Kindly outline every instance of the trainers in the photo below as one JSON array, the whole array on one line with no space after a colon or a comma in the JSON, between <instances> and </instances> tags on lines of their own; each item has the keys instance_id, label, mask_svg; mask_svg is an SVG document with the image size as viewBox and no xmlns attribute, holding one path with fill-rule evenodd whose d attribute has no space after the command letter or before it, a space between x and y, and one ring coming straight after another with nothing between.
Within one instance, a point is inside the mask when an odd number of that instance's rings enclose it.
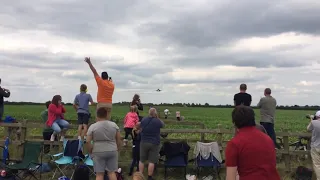
<instances>
[{"instance_id":1,"label":"trainers","mask_svg":"<svg viewBox=\"0 0 320 180\"><path fill-rule=\"evenodd\" d=\"M53 133L50 138L50 141L55 141L55 135Z\"/></svg>"},{"instance_id":2,"label":"trainers","mask_svg":"<svg viewBox=\"0 0 320 180\"><path fill-rule=\"evenodd\" d=\"M64 141L65 137L63 136L61 136L60 141Z\"/></svg>"}]
</instances>

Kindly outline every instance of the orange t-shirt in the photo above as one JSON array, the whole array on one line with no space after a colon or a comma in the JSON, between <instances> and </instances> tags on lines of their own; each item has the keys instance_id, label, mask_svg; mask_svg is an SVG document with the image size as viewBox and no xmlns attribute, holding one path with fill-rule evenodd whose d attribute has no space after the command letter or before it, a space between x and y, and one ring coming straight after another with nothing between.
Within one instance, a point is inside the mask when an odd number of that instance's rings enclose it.
<instances>
[{"instance_id":1,"label":"orange t-shirt","mask_svg":"<svg viewBox=\"0 0 320 180\"><path fill-rule=\"evenodd\" d=\"M97 98L97 102L100 103L112 103L112 98L114 90L114 83L110 80L104 80L99 76L95 76L95 79L98 87Z\"/></svg>"}]
</instances>

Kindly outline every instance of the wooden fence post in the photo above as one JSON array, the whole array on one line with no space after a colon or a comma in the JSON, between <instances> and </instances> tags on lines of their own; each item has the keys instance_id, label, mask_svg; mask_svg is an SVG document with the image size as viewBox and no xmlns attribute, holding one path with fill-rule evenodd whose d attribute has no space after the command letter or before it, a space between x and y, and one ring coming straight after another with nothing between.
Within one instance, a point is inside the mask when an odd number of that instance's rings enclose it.
<instances>
[{"instance_id":1,"label":"wooden fence post","mask_svg":"<svg viewBox=\"0 0 320 180\"><path fill-rule=\"evenodd\" d=\"M201 142L204 142L205 140L205 133L201 133ZM205 126L203 122L200 126L201 129L205 129Z\"/></svg>"},{"instance_id":2,"label":"wooden fence post","mask_svg":"<svg viewBox=\"0 0 320 180\"><path fill-rule=\"evenodd\" d=\"M27 125L27 120L23 120L21 124L22 124L21 129L20 141L21 145L20 143L17 147L18 159L22 159L23 157L24 144L26 140L27 136L27 130L26 123Z\"/></svg>"},{"instance_id":3,"label":"wooden fence post","mask_svg":"<svg viewBox=\"0 0 320 180\"><path fill-rule=\"evenodd\" d=\"M285 133L286 131L286 135L284 136L283 137L284 149L285 155L284 153L285 167L285 171L287 172L291 172L290 154L289 153L289 137L287 133L288 133L288 130L287 125L284 130Z\"/></svg>"},{"instance_id":4,"label":"wooden fence post","mask_svg":"<svg viewBox=\"0 0 320 180\"><path fill-rule=\"evenodd\" d=\"M221 130L222 125L220 124L218 124L218 128L217 141L219 146L222 147L222 134L221 132L222 128Z\"/></svg>"}]
</instances>

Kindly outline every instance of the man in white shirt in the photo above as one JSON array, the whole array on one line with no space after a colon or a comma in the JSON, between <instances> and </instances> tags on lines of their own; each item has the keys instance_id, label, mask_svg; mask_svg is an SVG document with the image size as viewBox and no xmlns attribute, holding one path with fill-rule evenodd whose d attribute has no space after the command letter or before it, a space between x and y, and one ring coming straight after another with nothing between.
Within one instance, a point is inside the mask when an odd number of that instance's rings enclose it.
<instances>
[{"instance_id":1,"label":"man in white shirt","mask_svg":"<svg viewBox=\"0 0 320 180\"><path fill-rule=\"evenodd\" d=\"M311 154L313 165L313 167L317 177L317 179L320 179L320 111L317 111L314 119L311 115L310 120L310 122L307 128L308 131L312 132L311 143Z\"/></svg>"},{"instance_id":2,"label":"man in white shirt","mask_svg":"<svg viewBox=\"0 0 320 180\"><path fill-rule=\"evenodd\" d=\"M168 109L166 109L164 110L165 118L166 120L167 118L170 113Z\"/></svg>"}]
</instances>

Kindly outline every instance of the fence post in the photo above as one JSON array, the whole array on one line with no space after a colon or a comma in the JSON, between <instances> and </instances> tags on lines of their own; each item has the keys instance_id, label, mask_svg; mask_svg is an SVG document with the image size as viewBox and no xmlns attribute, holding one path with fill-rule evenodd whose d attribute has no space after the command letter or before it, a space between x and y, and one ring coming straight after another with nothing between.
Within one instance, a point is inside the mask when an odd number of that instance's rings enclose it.
<instances>
[{"instance_id":1,"label":"fence post","mask_svg":"<svg viewBox=\"0 0 320 180\"><path fill-rule=\"evenodd\" d=\"M27 130L26 123L27 125L27 121L26 119L22 121L20 140L19 139L20 144L17 147L17 152L19 157L18 158L19 160L23 158L22 156L23 156L24 143L25 143L27 136Z\"/></svg>"},{"instance_id":2,"label":"fence post","mask_svg":"<svg viewBox=\"0 0 320 180\"><path fill-rule=\"evenodd\" d=\"M284 136L283 137L284 149L285 155L284 153L285 167L286 172L291 172L290 154L289 153L289 141L288 130L287 125L284 129L284 131L286 135Z\"/></svg>"},{"instance_id":3,"label":"fence post","mask_svg":"<svg viewBox=\"0 0 320 180\"><path fill-rule=\"evenodd\" d=\"M222 149L222 136L221 129L222 125L220 124L218 124L218 129L217 140L218 144Z\"/></svg>"},{"instance_id":4,"label":"fence post","mask_svg":"<svg viewBox=\"0 0 320 180\"><path fill-rule=\"evenodd\" d=\"M201 133L201 142L204 142L205 140L205 133ZM205 129L205 126L203 122L200 126L201 129Z\"/></svg>"}]
</instances>

